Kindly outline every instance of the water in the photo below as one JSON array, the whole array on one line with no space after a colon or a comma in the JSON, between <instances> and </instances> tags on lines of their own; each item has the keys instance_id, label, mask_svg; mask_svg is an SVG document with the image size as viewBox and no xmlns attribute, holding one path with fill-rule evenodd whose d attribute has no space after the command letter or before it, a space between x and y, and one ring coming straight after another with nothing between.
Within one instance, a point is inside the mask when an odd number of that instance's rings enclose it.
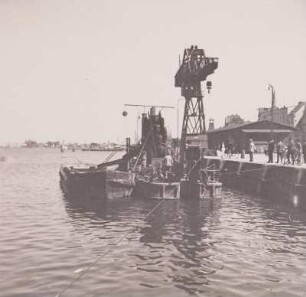
<instances>
[{"instance_id":1,"label":"water","mask_svg":"<svg viewBox=\"0 0 306 297\"><path fill-rule=\"evenodd\" d=\"M76 163L76 158L88 163L101 162L107 156L101 152L69 152L61 153L55 149L3 149L0 154L6 156L6 160L0 163L0 296L56 296L60 291L62 296L236 296L305 296L306 254L306 221L305 210L236 192L225 190L222 199L195 201L165 201L145 220L146 215L160 202L129 199L103 202L97 200L85 201L66 199L60 189L58 170L61 163ZM81 275L80 279L67 289L67 285ZM84 273L91 264L91 269Z\"/></svg>"}]
</instances>

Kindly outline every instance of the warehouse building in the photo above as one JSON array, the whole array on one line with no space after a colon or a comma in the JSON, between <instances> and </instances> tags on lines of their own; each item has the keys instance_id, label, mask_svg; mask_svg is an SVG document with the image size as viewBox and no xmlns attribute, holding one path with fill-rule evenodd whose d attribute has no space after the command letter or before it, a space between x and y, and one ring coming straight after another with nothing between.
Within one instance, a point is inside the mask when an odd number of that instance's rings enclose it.
<instances>
[{"instance_id":1,"label":"warehouse building","mask_svg":"<svg viewBox=\"0 0 306 297\"><path fill-rule=\"evenodd\" d=\"M234 152L241 152L241 150L246 149L250 138L253 139L259 153L262 153L266 149L268 142L272 138L276 141L287 139L292 133L296 132L297 129L291 126L281 124L266 120L261 121L250 122L235 126L222 128L213 130L209 130L207 133L208 137L208 145L209 149L215 149L220 148L222 143L224 143L226 147L231 146Z\"/></svg>"}]
</instances>

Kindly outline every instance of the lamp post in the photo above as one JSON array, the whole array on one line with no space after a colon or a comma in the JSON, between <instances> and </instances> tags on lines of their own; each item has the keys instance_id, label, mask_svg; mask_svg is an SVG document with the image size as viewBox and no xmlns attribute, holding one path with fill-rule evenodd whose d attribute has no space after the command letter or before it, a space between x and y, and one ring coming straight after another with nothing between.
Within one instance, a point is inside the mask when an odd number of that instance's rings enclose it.
<instances>
[{"instance_id":1,"label":"lamp post","mask_svg":"<svg viewBox=\"0 0 306 297\"><path fill-rule=\"evenodd\" d=\"M273 128L274 116L275 100L275 91L274 87L270 84L268 86L268 90L271 90L271 139L273 139Z\"/></svg>"},{"instance_id":2,"label":"lamp post","mask_svg":"<svg viewBox=\"0 0 306 297\"><path fill-rule=\"evenodd\" d=\"M179 140L179 102L185 99L186 98L180 98L177 102L177 137Z\"/></svg>"},{"instance_id":3,"label":"lamp post","mask_svg":"<svg viewBox=\"0 0 306 297\"><path fill-rule=\"evenodd\" d=\"M140 116L141 115L137 114L137 120L136 135L136 143L138 143L139 139L139 131L138 133L139 129L139 122Z\"/></svg>"}]
</instances>

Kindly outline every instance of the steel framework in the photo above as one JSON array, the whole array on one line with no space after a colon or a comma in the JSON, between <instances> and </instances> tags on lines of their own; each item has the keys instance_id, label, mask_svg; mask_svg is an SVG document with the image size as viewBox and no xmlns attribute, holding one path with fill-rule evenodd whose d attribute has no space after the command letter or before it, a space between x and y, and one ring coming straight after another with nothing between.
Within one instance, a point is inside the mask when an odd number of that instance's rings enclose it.
<instances>
[{"instance_id":1,"label":"steel framework","mask_svg":"<svg viewBox=\"0 0 306 297\"><path fill-rule=\"evenodd\" d=\"M189 138L202 136L202 147L207 148L205 120L203 98L201 87L201 82L206 80L207 76L213 73L218 66L218 58L206 57L203 49L198 49L197 46L192 46L184 50L183 60L180 62L180 66L175 76L175 86L181 88L181 94L185 99L184 117L183 118L181 140L181 155L184 155L186 148L186 143ZM211 83L207 81L207 86L210 90Z\"/></svg>"}]
</instances>

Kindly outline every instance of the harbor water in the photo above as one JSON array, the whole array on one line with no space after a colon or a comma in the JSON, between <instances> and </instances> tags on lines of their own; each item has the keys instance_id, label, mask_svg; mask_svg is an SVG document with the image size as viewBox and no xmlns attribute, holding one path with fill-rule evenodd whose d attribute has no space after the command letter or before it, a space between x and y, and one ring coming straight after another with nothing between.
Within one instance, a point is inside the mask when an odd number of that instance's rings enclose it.
<instances>
[{"instance_id":1,"label":"harbor water","mask_svg":"<svg viewBox=\"0 0 306 297\"><path fill-rule=\"evenodd\" d=\"M16 296L195 296L305 296L306 258L306 214L304 209L278 202L277 197L272 200L224 189L221 198L198 201L167 200L163 201L134 199L130 198L110 201L73 199L65 197L60 187L58 170L61 164L94 163L102 162L110 152L61 152L57 149L37 148L10 148L0 150L0 155L6 157L0 164L0 295L9 297Z\"/></svg>"}]
</instances>

